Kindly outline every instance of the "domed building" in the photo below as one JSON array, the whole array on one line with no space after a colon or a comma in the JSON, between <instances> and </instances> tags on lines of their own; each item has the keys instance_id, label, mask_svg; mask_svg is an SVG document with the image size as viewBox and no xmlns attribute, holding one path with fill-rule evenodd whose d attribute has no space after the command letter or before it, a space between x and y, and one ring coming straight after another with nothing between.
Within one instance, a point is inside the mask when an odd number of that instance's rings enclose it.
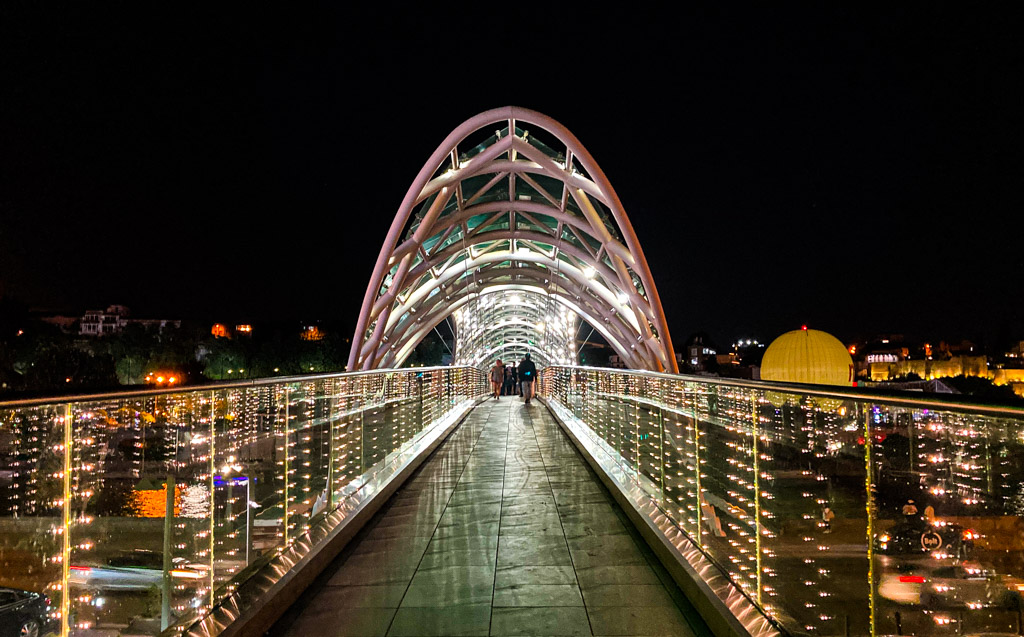
<instances>
[{"instance_id":1,"label":"domed building","mask_svg":"<svg viewBox=\"0 0 1024 637\"><path fill-rule=\"evenodd\" d=\"M786 382L849 386L854 382L855 370L852 359L843 343L833 336L823 331L804 328L788 332L780 336L769 345L763 357L760 375L762 380Z\"/></svg>"}]
</instances>

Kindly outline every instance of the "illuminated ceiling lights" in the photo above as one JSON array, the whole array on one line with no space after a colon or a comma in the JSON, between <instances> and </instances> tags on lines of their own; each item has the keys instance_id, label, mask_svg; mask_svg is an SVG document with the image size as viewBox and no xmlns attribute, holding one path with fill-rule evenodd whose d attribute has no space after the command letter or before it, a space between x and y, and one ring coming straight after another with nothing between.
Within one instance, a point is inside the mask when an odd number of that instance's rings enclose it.
<instances>
[{"instance_id":1,"label":"illuminated ceiling lights","mask_svg":"<svg viewBox=\"0 0 1024 637\"><path fill-rule=\"evenodd\" d=\"M576 364L575 337L578 319L572 310L549 299L546 295L531 291L515 291L503 290L483 294L476 308L474 303L453 312L458 337L455 352L455 364L489 368L497 358L506 363L519 363L528 352L538 366Z\"/></svg>"}]
</instances>

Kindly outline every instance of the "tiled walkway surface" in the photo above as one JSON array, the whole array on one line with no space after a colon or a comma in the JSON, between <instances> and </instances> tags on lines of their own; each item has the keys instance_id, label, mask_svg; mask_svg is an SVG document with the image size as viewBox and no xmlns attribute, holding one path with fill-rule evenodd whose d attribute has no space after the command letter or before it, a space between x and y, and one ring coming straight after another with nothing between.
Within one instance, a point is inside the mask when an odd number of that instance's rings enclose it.
<instances>
[{"instance_id":1,"label":"tiled walkway surface","mask_svg":"<svg viewBox=\"0 0 1024 637\"><path fill-rule=\"evenodd\" d=\"M516 397L482 403L376 516L294 608L268 633L276 637L337 636L520 635L709 635L708 629L687 603L542 404L525 405Z\"/></svg>"}]
</instances>

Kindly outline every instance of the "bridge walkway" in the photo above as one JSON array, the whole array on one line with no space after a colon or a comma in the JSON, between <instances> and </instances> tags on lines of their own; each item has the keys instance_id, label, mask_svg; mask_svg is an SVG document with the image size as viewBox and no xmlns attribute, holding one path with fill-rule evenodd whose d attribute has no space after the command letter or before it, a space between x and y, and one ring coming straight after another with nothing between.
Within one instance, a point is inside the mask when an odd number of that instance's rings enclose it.
<instances>
[{"instance_id":1,"label":"bridge walkway","mask_svg":"<svg viewBox=\"0 0 1024 637\"><path fill-rule=\"evenodd\" d=\"M319 579L268 633L273 637L336 636L539 635L642 635L707 636L709 631L542 404L525 405L515 396L481 403L367 525Z\"/></svg>"}]
</instances>

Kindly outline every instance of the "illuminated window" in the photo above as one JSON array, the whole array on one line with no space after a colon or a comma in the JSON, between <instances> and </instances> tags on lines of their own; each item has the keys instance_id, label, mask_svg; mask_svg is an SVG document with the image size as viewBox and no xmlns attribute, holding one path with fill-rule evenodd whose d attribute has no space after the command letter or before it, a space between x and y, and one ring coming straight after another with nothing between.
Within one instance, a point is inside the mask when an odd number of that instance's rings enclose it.
<instances>
[{"instance_id":1,"label":"illuminated window","mask_svg":"<svg viewBox=\"0 0 1024 637\"><path fill-rule=\"evenodd\" d=\"M306 326L303 330L300 336L302 340L311 341L319 341L324 339L325 333L316 326Z\"/></svg>"}]
</instances>

